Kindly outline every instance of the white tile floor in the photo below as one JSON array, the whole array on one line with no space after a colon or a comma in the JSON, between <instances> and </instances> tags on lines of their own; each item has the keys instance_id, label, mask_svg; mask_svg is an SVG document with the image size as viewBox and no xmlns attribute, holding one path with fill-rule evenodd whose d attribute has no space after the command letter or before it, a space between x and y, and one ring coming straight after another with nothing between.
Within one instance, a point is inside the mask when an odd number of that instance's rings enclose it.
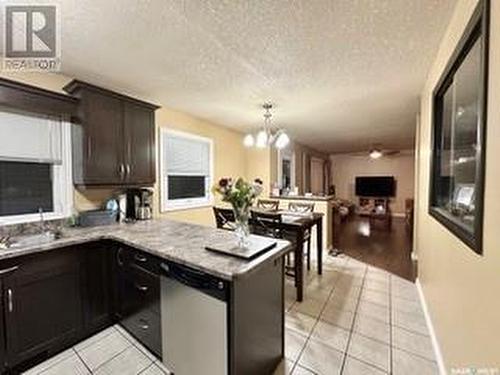
<instances>
[{"instance_id":1,"label":"white tile floor","mask_svg":"<svg viewBox=\"0 0 500 375\"><path fill-rule=\"evenodd\" d=\"M368 265L346 256L340 256L335 258L327 257L324 262L324 274L320 278L314 269L308 274L304 303L295 302L295 293L292 281L287 279L286 296L286 330L285 334L286 360L274 375L294 374L341 375L387 374L402 375L422 375L439 373L427 327L415 284L387 272Z\"/></svg>"},{"instance_id":2,"label":"white tile floor","mask_svg":"<svg viewBox=\"0 0 500 375\"><path fill-rule=\"evenodd\" d=\"M115 325L95 335L24 373L28 375L40 374L47 375L93 374L106 375L134 375L138 374L145 375L164 375L169 373L158 359L118 325Z\"/></svg>"},{"instance_id":3,"label":"white tile floor","mask_svg":"<svg viewBox=\"0 0 500 375\"><path fill-rule=\"evenodd\" d=\"M327 374L358 375L371 374L417 375L438 374L438 369L415 285L408 281L345 256L327 257L324 261L324 273L320 278L314 269L308 274L304 303L295 303L295 291L292 280L286 280L286 301L285 359L274 375ZM160 375L168 372L155 357L119 326L113 326L28 371L27 374L75 374Z\"/></svg>"}]
</instances>

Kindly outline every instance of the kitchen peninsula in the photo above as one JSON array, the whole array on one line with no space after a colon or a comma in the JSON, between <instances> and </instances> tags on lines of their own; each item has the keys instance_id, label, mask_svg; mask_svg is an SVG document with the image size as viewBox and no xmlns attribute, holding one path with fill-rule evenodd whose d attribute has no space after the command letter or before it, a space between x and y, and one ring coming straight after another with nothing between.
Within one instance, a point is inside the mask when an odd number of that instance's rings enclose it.
<instances>
[{"instance_id":1,"label":"kitchen peninsula","mask_svg":"<svg viewBox=\"0 0 500 375\"><path fill-rule=\"evenodd\" d=\"M208 251L205 247L235 241L233 233L196 225L160 219L132 224L125 224L83 229L66 229L61 239L29 241L20 238L0 254L0 274L4 304L5 323L0 332L7 344L1 355L2 373L8 369L23 370L69 347L79 341L117 322L159 357L179 375L191 373L202 366L205 374L270 374L284 357L284 287L283 256L289 249L289 242L279 240L274 248L249 261ZM184 327L181 338L177 327ZM205 332L214 332L208 338Z\"/></svg>"}]
</instances>

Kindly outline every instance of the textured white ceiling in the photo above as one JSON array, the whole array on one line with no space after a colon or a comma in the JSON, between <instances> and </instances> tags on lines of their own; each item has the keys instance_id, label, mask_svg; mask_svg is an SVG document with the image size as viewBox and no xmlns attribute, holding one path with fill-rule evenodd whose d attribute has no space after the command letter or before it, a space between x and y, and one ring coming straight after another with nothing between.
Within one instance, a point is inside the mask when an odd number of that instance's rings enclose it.
<instances>
[{"instance_id":1,"label":"textured white ceiling","mask_svg":"<svg viewBox=\"0 0 500 375\"><path fill-rule=\"evenodd\" d=\"M287 129L298 141L329 152L354 151L366 148L375 143L387 148L409 148L413 142L414 123L419 94L454 6L455 0L198 0L60 0L62 25L62 61L64 73L108 87L121 90L234 128L245 129L258 127L262 120L261 103L271 100L275 105L273 121Z\"/></svg>"}]
</instances>

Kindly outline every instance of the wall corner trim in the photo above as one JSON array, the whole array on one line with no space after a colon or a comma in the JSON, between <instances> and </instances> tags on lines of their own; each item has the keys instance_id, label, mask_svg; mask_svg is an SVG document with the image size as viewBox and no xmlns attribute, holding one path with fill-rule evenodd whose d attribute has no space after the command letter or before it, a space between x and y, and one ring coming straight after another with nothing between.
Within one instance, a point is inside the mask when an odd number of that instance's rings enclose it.
<instances>
[{"instance_id":1,"label":"wall corner trim","mask_svg":"<svg viewBox=\"0 0 500 375\"><path fill-rule=\"evenodd\" d=\"M421 284L419 279L417 278L415 283L418 291L419 297L423 310L426 322L430 335L433 348L436 358L439 369L440 375L447 375L446 366L445 366L442 354L438 340L430 315Z\"/></svg>"}]
</instances>

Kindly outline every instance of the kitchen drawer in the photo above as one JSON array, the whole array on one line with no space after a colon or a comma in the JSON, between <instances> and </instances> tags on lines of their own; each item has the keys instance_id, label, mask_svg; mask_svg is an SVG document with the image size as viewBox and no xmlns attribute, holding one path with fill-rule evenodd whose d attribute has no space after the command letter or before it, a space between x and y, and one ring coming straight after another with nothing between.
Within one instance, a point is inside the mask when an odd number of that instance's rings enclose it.
<instances>
[{"instance_id":1,"label":"kitchen drawer","mask_svg":"<svg viewBox=\"0 0 500 375\"><path fill-rule=\"evenodd\" d=\"M121 315L125 317L138 311L146 308L155 311L159 314L160 310L160 281L159 277L149 272L134 266L132 266L121 272L119 289L121 305Z\"/></svg>"},{"instance_id":2,"label":"kitchen drawer","mask_svg":"<svg viewBox=\"0 0 500 375\"><path fill-rule=\"evenodd\" d=\"M161 358L162 349L161 346L161 321L159 313L146 308L121 320L122 326L140 342L159 358Z\"/></svg>"},{"instance_id":3,"label":"kitchen drawer","mask_svg":"<svg viewBox=\"0 0 500 375\"><path fill-rule=\"evenodd\" d=\"M134 266L144 269L157 275L159 275L160 271L160 262L158 258L145 252L124 246L119 246L117 253L117 261L119 266L124 268L128 268Z\"/></svg>"}]
</instances>

